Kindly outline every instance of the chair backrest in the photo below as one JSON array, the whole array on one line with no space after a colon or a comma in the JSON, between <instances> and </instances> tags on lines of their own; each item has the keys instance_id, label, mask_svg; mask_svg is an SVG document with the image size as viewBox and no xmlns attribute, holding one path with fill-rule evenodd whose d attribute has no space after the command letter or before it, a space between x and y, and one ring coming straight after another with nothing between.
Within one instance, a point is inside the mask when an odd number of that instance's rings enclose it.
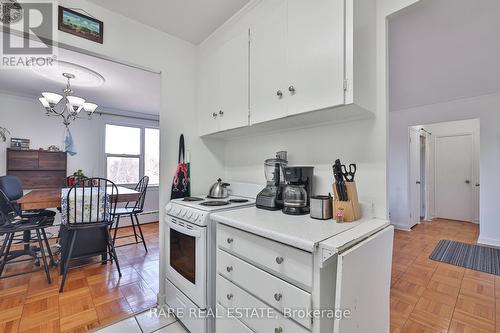
<instances>
[{"instance_id":1,"label":"chair backrest","mask_svg":"<svg viewBox=\"0 0 500 333\"><path fill-rule=\"evenodd\" d=\"M4 223L10 222L17 216L18 216L17 212L12 205L9 199L1 189L0 192L0 226L6 224Z\"/></svg>"},{"instance_id":2,"label":"chair backrest","mask_svg":"<svg viewBox=\"0 0 500 333\"><path fill-rule=\"evenodd\" d=\"M139 197L135 203L134 208L135 209L143 210L148 186L149 182L149 178L148 176L144 176L137 184L134 189L135 191L140 192L140 196ZM126 207L130 207L130 203L127 203Z\"/></svg>"},{"instance_id":3,"label":"chair backrest","mask_svg":"<svg viewBox=\"0 0 500 333\"><path fill-rule=\"evenodd\" d=\"M62 190L62 213L63 217L62 222L69 227L86 227L84 226L94 227L102 225L107 225L112 223L115 212L118 195L118 191L117 187L112 181L102 178L90 178L73 185L71 188Z\"/></svg>"},{"instance_id":4,"label":"chair backrest","mask_svg":"<svg viewBox=\"0 0 500 333\"><path fill-rule=\"evenodd\" d=\"M15 201L19 199L23 196L23 192L22 183L20 178L16 176L6 175L8 176L4 176L0 177L0 189L6 196L9 200L10 201Z\"/></svg>"}]
</instances>

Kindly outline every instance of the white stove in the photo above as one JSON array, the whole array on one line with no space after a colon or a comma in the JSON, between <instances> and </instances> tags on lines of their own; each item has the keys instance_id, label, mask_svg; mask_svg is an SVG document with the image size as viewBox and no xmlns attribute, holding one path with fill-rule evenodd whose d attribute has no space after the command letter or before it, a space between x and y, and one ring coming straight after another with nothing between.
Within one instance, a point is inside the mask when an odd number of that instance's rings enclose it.
<instances>
[{"instance_id":1,"label":"white stove","mask_svg":"<svg viewBox=\"0 0 500 333\"><path fill-rule=\"evenodd\" d=\"M221 199L213 199L202 196L171 200L165 209L166 217L165 239L168 250L166 269L166 300L169 307L175 310L180 321L193 333L211 333L215 331L215 321L213 317L206 315L211 311L215 311L216 247L216 223L210 219L210 213L238 209L255 205L255 197L248 197L232 195L227 198Z\"/></svg>"}]
</instances>

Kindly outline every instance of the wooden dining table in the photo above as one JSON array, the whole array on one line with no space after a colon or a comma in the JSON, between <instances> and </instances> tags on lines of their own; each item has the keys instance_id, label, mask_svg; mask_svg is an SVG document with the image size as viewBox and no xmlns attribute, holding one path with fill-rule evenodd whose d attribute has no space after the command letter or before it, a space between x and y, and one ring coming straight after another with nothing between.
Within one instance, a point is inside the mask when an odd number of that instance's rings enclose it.
<instances>
[{"instance_id":1,"label":"wooden dining table","mask_svg":"<svg viewBox=\"0 0 500 333\"><path fill-rule=\"evenodd\" d=\"M32 190L26 194L21 198L16 201L21 207L22 210L35 210L42 209L61 208L61 188L50 188L48 189L40 189ZM117 186L118 192L116 201L120 203L139 200L140 192L134 190L123 186Z\"/></svg>"}]
</instances>

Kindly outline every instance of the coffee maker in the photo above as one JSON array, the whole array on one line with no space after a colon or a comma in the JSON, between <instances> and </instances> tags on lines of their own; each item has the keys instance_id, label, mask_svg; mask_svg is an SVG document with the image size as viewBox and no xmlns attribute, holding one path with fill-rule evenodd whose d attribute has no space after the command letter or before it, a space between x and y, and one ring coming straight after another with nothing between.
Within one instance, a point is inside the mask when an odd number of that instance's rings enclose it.
<instances>
[{"instance_id":1,"label":"coffee maker","mask_svg":"<svg viewBox=\"0 0 500 333\"><path fill-rule=\"evenodd\" d=\"M314 167L300 166L295 166L291 167L285 167L284 174L286 184L283 196L284 206L282 210L284 214L293 215L304 215L310 213L310 199L313 187L313 173Z\"/></svg>"},{"instance_id":2,"label":"coffee maker","mask_svg":"<svg viewBox=\"0 0 500 333\"><path fill-rule=\"evenodd\" d=\"M281 151L276 153L276 158L265 160L264 167L266 182L266 187L256 196L256 207L259 208L269 210L279 210L283 208L283 190L285 185L284 178L284 168L287 164L287 151Z\"/></svg>"}]
</instances>

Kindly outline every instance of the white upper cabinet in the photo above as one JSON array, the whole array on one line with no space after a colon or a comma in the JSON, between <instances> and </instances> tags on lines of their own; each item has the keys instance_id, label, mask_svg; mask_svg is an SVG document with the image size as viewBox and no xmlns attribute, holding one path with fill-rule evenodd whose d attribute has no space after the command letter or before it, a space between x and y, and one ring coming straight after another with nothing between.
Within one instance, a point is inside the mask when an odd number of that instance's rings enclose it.
<instances>
[{"instance_id":1,"label":"white upper cabinet","mask_svg":"<svg viewBox=\"0 0 500 333\"><path fill-rule=\"evenodd\" d=\"M257 23L251 27L250 70L250 104L251 120L252 124L268 121L286 116L286 107L285 90L287 86L286 75L286 59L287 13L287 2L284 0L279 0L266 17L261 17Z\"/></svg>"},{"instance_id":2,"label":"white upper cabinet","mask_svg":"<svg viewBox=\"0 0 500 333\"><path fill-rule=\"evenodd\" d=\"M249 125L248 119L249 113L248 101L249 59L249 40L248 31L244 31L226 43L220 48L218 57L219 65L219 94L220 108L219 112L220 130L226 130Z\"/></svg>"},{"instance_id":3,"label":"white upper cabinet","mask_svg":"<svg viewBox=\"0 0 500 333\"><path fill-rule=\"evenodd\" d=\"M248 31L244 31L228 41L218 48L209 52L205 52L201 60L200 76L198 116L200 135L206 135L229 129L232 129L248 125L248 90L249 42Z\"/></svg>"},{"instance_id":4,"label":"white upper cabinet","mask_svg":"<svg viewBox=\"0 0 500 333\"><path fill-rule=\"evenodd\" d=\"M286 90L288 109L287 114L292 115L344 104L344 0L314 0L314 2L301 0L288 0L287 66L287 76L288 80Z\"/></svg>"},{"instance_id":5,"label":"white upper cabinet","mask_svg":"<svg viewBox=\"0 0 500 333\"><path fill-rule=\"evenodd\" d=\"M212 53L210 54L206 54L200 66L200 78L199 87L200 93L198 103L198 126L200 135L205 135L217 132L219 131L218 113L219 111L219 78L217 56Z\"/></svg>"}]
</instances>

